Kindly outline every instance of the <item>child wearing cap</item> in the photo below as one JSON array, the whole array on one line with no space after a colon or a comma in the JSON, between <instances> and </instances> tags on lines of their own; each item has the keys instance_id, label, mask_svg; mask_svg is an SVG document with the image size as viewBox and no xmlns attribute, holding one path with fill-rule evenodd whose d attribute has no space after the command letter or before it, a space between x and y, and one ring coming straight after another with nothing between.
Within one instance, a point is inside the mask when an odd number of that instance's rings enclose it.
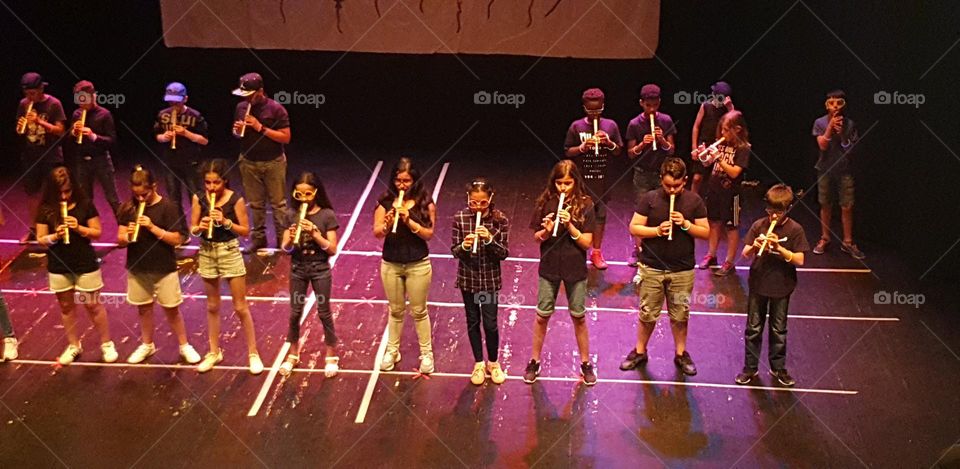
<instances>
[{"instance_id":1,"label":"child wearing cap","mask_svg":"<svg viewBox=\"0 0 960 469\"><path fill-rule=\"evenodd\" d=\"M62 163L63 157L59 139L64 135L66 118L61 101L45 92L46 83L39 73L29 72L21 77L21 88L24 96L19 103L17 113L16 133L22 138L23 143L20 155L21 171L23 171L23 184L27 195L31 220L35 217L39 199L35 197L40 191L43 179L55 166ZM22 238L21 242L27 242L33 235L33 226Z\"/></svg>"},{"instance_id":2,"label":"child wearing cap","mask_svg":"<svg viewBox=\"0 0 960 469\"><path fill-rule=\"evenodd\" d=\"M744 385L750 383L757 374L764 322L768 317L770 326L769 343L769 354L770 374L783 386L793 386L796 382L785 369L787 322L788 308L790 297L797 284L797 266L804 265L804 254L809 248L802 225L786 216L786 212L793 200L793 191L785 184L776 184L766 192L766 215L754 222L748 232L742 254L746 258L755 257L750 269L747 320L744 334L745 354L744 368L735 378L735 383Z\"/></svg>"},{"instance_id":3,"label":"child wearing cap","mask_svg":"<svg viewBox=\"0 0 960 469\"><path fill-rule=\"evenodd\" d=\"M232 94L245 98L235 108L233 131L234 137L240 139L241 147L239 166L243 187L252 212L251 251L258 251L267 247L265 223L266 219L265 205L268 200L272 207L277 247L280 247L282 234L288 226L285 219L286 208L285 185L287 164L284 145L289 143L291 138L290 121L287 111L282 105L265 94L262 77L256 73L249 73L241 76L239 86Z\"/></svg>"},{"instance_id":4,"label":"child wearing cap","mask_svg":"<svg viewBox=\"0 0 960 469\"><path fill-rule=\"evenodd\" d=\"M208 144L207 133L208 125L201 113L195 109L187 106L188 96L186 86L177 82L171 82L166 88L164 99L168 106L158 112L154 125L155 140L161 144L162 150L166 191L171 200L177 207L180 214L184 214L182 202L185 194L188 204L190 204L192 195L198 192L198 176L197 171L200 160L201 148Z\"/></svg>"},{"instance_id":5,"label":"child wearing cap","mask_svg":"<svg viewBox=\"0 0 960 469\"><path fill-rule=\"evenodd\" d=\"M118 215L120 204L115 183L115 171L110 152L116 141L116 133L114 121L110 111L97 103L97 94L93 82L82 80L74 86L74 100L78 107L72 114L71 123L71 138L67 139L72 147L76 166L76 178L79 185L93 201L94 197L94 182L98 181L115 217ZM85 118L81 119L85 110Z\"/></svg>"},{"instance_id":6,"label":"child wearing cap","mask_svg":"<svg viewBox=\"0 0 960 469\"><path fill-rule=\"evenodd\" d=\"M691 174L691 190L699 194L702 182L705 178L709 177L709 173L697 159L700 152L700 145L709 146L716 140L717 128L721 117L726 113L735 109L731 96L732 92L731 86L722 80L711 85L711 94L709 99L701 104L691 132L692 143L691 148L691 162L688 166Z\"/></svg>"}]
</instances>

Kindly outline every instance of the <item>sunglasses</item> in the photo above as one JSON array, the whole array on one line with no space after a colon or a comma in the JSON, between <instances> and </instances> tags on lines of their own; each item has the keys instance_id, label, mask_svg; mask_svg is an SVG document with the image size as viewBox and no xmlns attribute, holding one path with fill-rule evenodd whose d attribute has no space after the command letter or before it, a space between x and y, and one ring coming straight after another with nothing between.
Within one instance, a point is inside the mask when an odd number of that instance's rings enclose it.
<instances>
[{"instance_id":1,"label":"sunglasses","mask_svg":"<svg viewBox=\"0 0 960 469\"><path fill-rule=\"evenodd\" d=\"M292 195L295 200L303 202L307 202L313 200L316 194L316 191L304 191L294 190Z\"/></svg>"}]
</instances>

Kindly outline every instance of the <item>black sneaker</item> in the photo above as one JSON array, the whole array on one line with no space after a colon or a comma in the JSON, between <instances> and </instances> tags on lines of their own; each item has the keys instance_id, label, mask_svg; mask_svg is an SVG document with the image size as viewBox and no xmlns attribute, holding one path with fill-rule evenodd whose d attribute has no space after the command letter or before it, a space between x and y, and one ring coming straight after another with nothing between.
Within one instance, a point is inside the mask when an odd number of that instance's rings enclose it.
<instances>
[{"instance_id":1,"label":"black sneaker","mask_svg":"<svg viewBox=\"0 0 960 469\"><path fill-rule=\"evenodd\" d=\"M788 373L786 369L779 369L777 370L771 370L770 373L781 385L789 387L795 386L796 382L792 376Z\"/></svg>"},{"instance_id":2,"label":"black sneaker","mask_svg":"<svg viewBox=\"0 0 960 469\"><path fill-rule=\"evenodd\" d=\"M594 367L592 363L588 361L589 362L581 362L581 373L583 381L585 385L590 386L596 384L597 380L597 376Z\"/></svg>"},{"instance_id":3,"label":"black sneaker","mask_svg":"<svg viewBox=\"0 0 960 469\"><path fill-rule=\"evenodd\" d=\"M842 243L840 250L850 255L855 259L860 260L865 259L865 255L855 244L851 243Z\"/></svg>"},{"instance_id":4,"label":"black sneaker","mask_svg":"<svg viewBox=\"0 0 960 469\"><path fill-rule=\"evenodd\" d=\"M631 253L626 264L630 267L637 267L639 264L639 251L635 248Z\"/></svg>"},{"instance_id":5,"label":"black sneaker","mask_svg":"<svg viewBox=\"0 0 960 469\"><path fill-rule=\"evenodd\" d=\"M648 358L646 353L638 353L635 349L631 349L631 350L626 357L621 363L619 368L624 371L626 371L634 369L638 366L643 364L647 362Z\"/></svg>"},{"instance_id":6,"label":"black sneaker","mask_svg":"<svg viewBox=\"0 0 960 469\"><path fill-rule=\"evenodd\" d=\"M686 375L693 376L697 374L697 370L695 365L689 353L685 351L682 355L676 355L674 361L675 365Z\"/></svg>"},{"instance_id":7,"label":"black sneaker","mask_svg":"<svg viewBox=\"0 0 960 469\"><path fill-rule=\"evenodd\" d=\"M735 380L736 384L743 385L748 385L759 372L755 369L744 368L740 373L736 375Z\"/></svg>"},{"instance_id":8,"label":"black sneaker","mask_svg":"<svg viewBox=\"0 0 960 469\"><path fill-rule=\"evenodd\" d=\"M525 372L523 377L523 381L528 384L531 384L535 382L540 373L541 365L540 363L533 359L532 358L526 367Z\"/></svg>"}]
</instances>

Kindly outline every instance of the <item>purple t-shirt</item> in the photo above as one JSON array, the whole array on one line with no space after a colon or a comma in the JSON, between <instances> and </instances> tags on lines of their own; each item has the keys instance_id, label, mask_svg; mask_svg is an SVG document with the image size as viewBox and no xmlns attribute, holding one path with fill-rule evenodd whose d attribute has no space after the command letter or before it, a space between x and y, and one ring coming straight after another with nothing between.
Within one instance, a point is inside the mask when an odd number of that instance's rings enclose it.
<instances>
[{"instance_id":1,"label":"purple t-shirt","mask_svg":"<svg viewBox=\"0 0 960 469\"><path fill-rule=\"evenodd\" d=\"M850 152L859 138L857 129L853 120L844 116L842 135L834 135L830 142L826 151L820 151L820 155L815 167L818 171L823 172L831 171L837 174L848 174L850 170L849 160ZM812 131L814 137L820 136L826 131L830 120L829 115L825 115L815 120Z\"/></svg>"},{"instance_id":2,"label":"purple t-shirt","mask_svg":"<svg viewBox=\"0 0 960 469\"><path fill-rule=\"evenodd\" d=\"M654 171L659 173L660 167L665 159L674 154L675 146L665 151L659 143L656 151L652 150L652 145L648 146L638 155L633 166L635 170L646 171ZM625 137L628 143L633 140L635 145L641 143L644 136L651 133L649 119L645 114L642 113L629 122ZM659 111L655 113L654 121L656 126L662 129L664 138L677 133L673 120L669 115Z\"/></svg>"},{"instance_id":3,"label":"purple t-shirt","mask_svg":"<svg viewBox=\"0 0 960 469\"><path fill-rule=\"evenodd\" d=\"M241 153L245 159L253 161L268 161L276 159L284 154L284 145L270 139L248 127L240 140L241 148ZM249 114L258 119L265 128L279 130L290 127L289 115L284 107L273 99L266 98L262 101L254 104ZM243 120L249 104L245 101L238 103L235 109L234 121Z\"/></svg>"},{"instance_id":4,"label":"purple t-shirt","mask_svg":"<svg viewBox=\"0 0 960 469\"><path fill-rule=\"evenodd\" d=\"M614 157L612 150L601 146L598 155L592 150L585 153L581 153L572 158L580 170L588 194L594 200L609 200L607 181L607 168L610 160ZM564 144L565 151L593 138L593 122L586 118L581 118L572 122L567 132ZM599 118L598 129L606 133L611 142L620 148L623 144L618 125L611 119Z\"/></svg>"},{"instance_id":5,"label":"purple t-shirt","mask_svg":"<svg viewBox=\"0 0 960 469\"><path fill-rule=\"evenodd\" d=\"M32 161L42 157L48 159L58 160L62 159L62 150L59 145L60 137L47 133L45 128L37 124L28 124L23 135L24 140L23 155L25 159ZM53 96L46 95L44 100L33 104L33 111L37 113L39 118L51 124L65 121L66 117L61 102ZM24 97L19 104L17 114L18 118L25 115L29 100Z\"/></svg>"},{"instance_id":6,"label":"purple t-shirt","mask_svg":"<svg viewBox=\"0 0 960 469\"><path fill-rule=\"evenodd\" d=\"M645 238L642 243L641 262L645 265L654 269L676 272L693 269L695 265L694 254L695 245L694 238L689 232L681 229L679 225L674 225L672 241L665 237ZM635 210L637 214L647 217L646 226L651 227L657 226L669 219L669 197L662 187L643 194ZM689 190L684 190L675 199L674 210L680 212L684 218L692 223L697 219L707 218L706 206L699 195Z\"/></svg>"}]
</instances>

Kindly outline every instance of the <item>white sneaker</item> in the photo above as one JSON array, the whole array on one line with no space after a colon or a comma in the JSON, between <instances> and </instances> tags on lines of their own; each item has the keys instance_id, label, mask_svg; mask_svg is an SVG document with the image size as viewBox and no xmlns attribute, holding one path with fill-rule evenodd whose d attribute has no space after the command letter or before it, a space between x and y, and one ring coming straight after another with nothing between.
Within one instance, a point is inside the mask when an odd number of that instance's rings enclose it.
<instances>
[{"instance_id":1,"label":"white sneaker","mask_svg":"<svg viewBox=\"0 0 960 469\"><path fill-rule=\"evenodd\" d=\"M197 367L197 371L200 373L205 373L211 370L216 364L220 363L223 359L223 350L222 348L216 353L210 352L205 355L203 359Z\"/></svg>"},{"instance_id":2,"label":"white sneaker","mask_svg":"<svg viewBox=\"0 0 960 469\"><path fill-rule=\"evenodd\" d=\"M131 364L137 364L141 363L149 357L156 353L156 348L155 344L151 343L149 344L141 343L133 353L128 357L127 362Z\"/></svg>"},{"instance_id":3,"label":"white sneaker","mask_svg":"<svg viewBox=\"0 0 960 469\"><path fill-rule=\"evenodd\" d=\"M482 385L486 378L485 366L484 362L476 362L470 380L472 384L477 385Z\"/></svg>"},{"instance_id":4,"label":"white sneaker","mask_svg":"<svg viewBox=\"0 0 960 469\"><path fill-rule=\"evenodd\" d=\"M258 353L250 353L249 356L249 369L250 373L254 375L258 375L263 372L264 366L262 361Z\"/></svg>"},{"instance_id":5,"label":"white sneaker","mask_svg":"<svg viewBox=\"0 0 960 469\"><path fill-rule=\"evenodd\" d=\"M328 378L334 377L338 374L339 368L339 357L334 356L332 357L326 357L325 360L324 375Z\"/></svg>"},{"instance_id":6,"label":"white sneaker","mask_svg":"<svg viewBox=\"0 0 960 469\"><path fill-rule=\"evenodd\" d=\"M420 355L420 363L419 370L421 374L429 374L434 372L435 370L433 353L431 352Z\"/></svg>"},{"instance_id":7,"label":"white sneaker","mask_svg":"<svg viewBox=\"0 0 960 469\"><path fill-rule=\"evenodd\" d=\"M102 360L106 363L112 363L116 362L119 356L117 352L113 341L109 341L101 344L102 356Z\"/></svg>"},{"instance_id":8,"label":"white sneaker","mask_svg":"<svg viewBox=\"0 0 960 469\"><path fill-rule=\"evenodd\" d=\"M506 381L507 375L503 370L498 362L490 362L488 365L488 369L491 379L494 384L501 384Z\"/></svg>"},{"instance_id":9,"label":"white sneaker","mask_svg":"<svg viewBox=\"0 0 960 469\"><path fill-rule=\"evenodd\" d=\"M18 358L18 342L16 338L10 337L4 339L2 358L0 358L0 361L7 360L14 360Z\"/></svg>"},{"instance_id":10,"label":"white sneaker","mask_svg":"<svg viewBox=\"0 0 960 469\"><path fill-rule=\"evenodd\" d=\"M380 371L390 371L394 369L396 363L401 360L401 356L399 350L387 350L382 359L380 366Z\"/></svg>"},{"instance_id":11,"label":"white sneaker","mask_svg":"<svg viewBox=\"0 0 960 469\"><path fill-rule=\"evenodd\" d=\"M184 344L179 347L179 351L181 356L187 363L192 364L196 364L200 362L201 358L194 348L189 344Z\"/></svg>"},{"instance_id":12,"label":"white sneaker","mask_svg":"<svg viewBox=\"0 0 960 469\"><path fill-rule=\"evenodd\" d=\"M279 374L284 377L289 376L292 372L293 368L299 363L299 356L297 355L289 354L286 358L282 364L279 369Z\"/></svg>"},{"instance_id":13,"label":"white sneaker","mask_svg":"<svg viewBox=\"0 0 960 469\"><path fill-rule=\"evenodd\" d=\"M58 364L65 366L71 364L82 352L81 346L70 344L58 358Z\"/></svg>"}]
</instances>

